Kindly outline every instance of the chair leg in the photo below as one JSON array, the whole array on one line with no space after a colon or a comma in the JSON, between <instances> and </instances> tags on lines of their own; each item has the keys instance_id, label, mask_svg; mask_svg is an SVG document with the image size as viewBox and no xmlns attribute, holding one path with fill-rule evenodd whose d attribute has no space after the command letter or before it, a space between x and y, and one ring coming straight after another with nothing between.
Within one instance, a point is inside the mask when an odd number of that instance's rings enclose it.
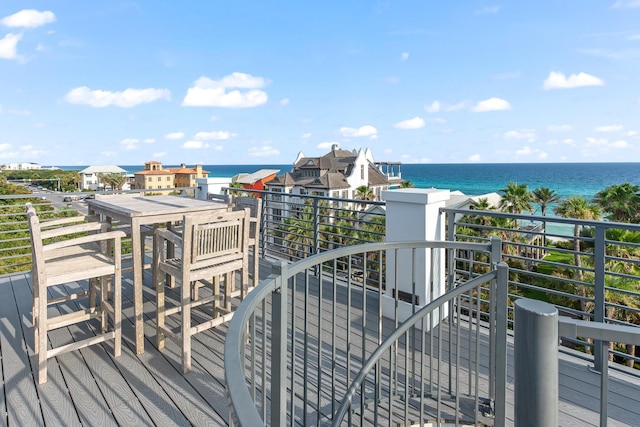
<instances>
[{"instance_id":1,"label":"chair leg","mask_svg":"<svg viewBox=\"0 0 640 427\"><path fill-rule=\"evenodd\" d=\"M114 349L114 356L117 357L121 355L122 327L122 306L121 283L121 272L116 272L114 279L113 294L113 305L114 311L113 316L115 336Z\"/></svg>"},{"instance_id":2,"label":"chair leg","mask_svg":"<svg viewBox=\"0 0 640 427\"><path fill-rule=\"evenodd\" d=\"M182 368L184 374L188 373L191 369L191 295L190 297L191 289L191 284L189 281L188 277L183 275L181 286L181 309L182 321L181 330L182 352Z\"/></svg>"},{"instance_id":3,"label":"chair leg","mask_svg":"<svg viewBox=\"0 0 640 427\"><path fill-rule=\"evenodd\" d=\"M38 349L37 353L38 359L38 384L44 384L47 380L47 321L48 317L47 308L46 289L39 289L39 294L37 311L38 311L37 317L38 319L37 324L38 334L37 332L38 341L37 345Z\"/></svg>"},{"instance_id":4,"label":"chair leg","mask_svg":"<svg viewBox=\"0 0 640 427\"><path fill-rule=\"evenodd\" d=\"M259 261L258 246L256 243L253 247L253 262L252 275L251 280L252 278L252 284L251 282L252 288L253 288L257 287L259 283Z\"/></svg>"},{"instance_id":5,"label":"chair leg","mask_svg":"<svg viewBox=\"0 0 640 427\"><path fill-rule=\"evenodd\" d=\"M99 282L100 300L100 309L101 329L101 333L106 333L108 329L108 314L103 305L102 302L108 300L109 293L108 291L109 289L110 277L101 277L97 279L91 279ZM95 301L93 307L95 307Z\"/></svg>"},{"instance_id":6,"label":"chair leg","mask_svg":"<svg viewBox=\"0 0 640 427\"><path fill-rule=\"evenodd\" d=\"M154 234L154 243L153 264L152 273L154 286L156 293L156 346L159 350L164 348L165 342L164 328L165 324L165 292L164 279L166 275L158 269L162 258L163 247L156 239Z\"/></svg>"}]
</instances>

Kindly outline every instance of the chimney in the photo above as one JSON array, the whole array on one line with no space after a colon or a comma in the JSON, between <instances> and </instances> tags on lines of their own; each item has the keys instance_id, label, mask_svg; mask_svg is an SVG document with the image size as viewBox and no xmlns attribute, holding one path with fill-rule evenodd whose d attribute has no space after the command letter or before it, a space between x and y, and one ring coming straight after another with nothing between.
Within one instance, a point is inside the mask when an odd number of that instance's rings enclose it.
<instances>
[{"instance_id":1,"label":"chimney","mask_svg":"<svg viewBox=\"0 0 640 427\"><path fill-rule=\"evenodd\" d=\"M184 168L182 169L186 168L186 164L185 163L181 163L181 168Z\"/></svg>"},{"instance_id":2,"label":"chimney","mask_svg":"<svg viewBox=\"0 0 640 427\"><path fill-rule=\"evenodd\" d=\"M196 164L196 168L195 166L196 172L196 177L201 177L202 175L202 164Z\"/></svg>"},{"instance_id":3,"label":"chimney","mask_svg":"<svg viewBox=\"0 0 640 427\"><path fill-rule=\"evenodd\" d=\"M338 148L339 147L338 144L332 144L331 148L332 152L335 152Z\"/></svg>"}]
</instances>

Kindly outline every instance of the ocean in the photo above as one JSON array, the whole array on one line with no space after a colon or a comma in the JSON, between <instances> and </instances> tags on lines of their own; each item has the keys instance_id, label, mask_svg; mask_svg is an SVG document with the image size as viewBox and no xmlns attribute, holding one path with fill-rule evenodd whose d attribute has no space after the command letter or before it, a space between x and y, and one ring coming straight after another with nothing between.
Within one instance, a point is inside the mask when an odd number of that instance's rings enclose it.
<instances>
[{"instance_id":1,"label":"ocean","mask_svg":"<svg viewBox=\"0 0 640 427\"><path fill-rule=\"evenodd\" d=\"M467 195L474 196L497 192L511 182L527 184L530 190L540 187L549 187L562 197L577 195L590 199L599 191L608 186L625 182L640 185L640 163L519 163L515 164L402 164L400 168L403 178L412 182L414 187L458 190ZM292 169L292 164L266 164L264 165L203 165L203 169L209 171L209 177L231 177L239 173L251 173L261 169L279 169L281 174ZM144 169L139 165L120 166L131 173ZM79 166L62 166L66 170L80 170L84 168Z\"/></svg>"}]
</instances>

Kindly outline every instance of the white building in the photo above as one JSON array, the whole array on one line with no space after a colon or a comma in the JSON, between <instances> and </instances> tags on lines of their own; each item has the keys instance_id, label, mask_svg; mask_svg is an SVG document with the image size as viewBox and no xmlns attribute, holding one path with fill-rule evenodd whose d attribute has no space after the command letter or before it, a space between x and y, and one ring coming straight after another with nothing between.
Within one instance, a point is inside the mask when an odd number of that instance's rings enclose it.
<instances>
[{"instance_id":1,"label":"white building","mask_svg":"<svg viewBox=\"0 0 640 427\"><path fill-rule=\"evenodd\" d=\"M29 162L18 162L14 163L10 163L1 165L0 168L2 170L34 170L41 169L41 165L37 163Z\"/></svg>"},{"instance_id":2,"label":"white building","mask_svg":"<svg viewBox=\"0 0 640 427\"><path fill-rule=\"evenodd\" d=\"M127 171L115 165L99 165L97 166L90 166L84 169L79 172L81 179L80 190L96 190L103 185L102 184L99 179L99 174L116 173L124 175L127 175ZM130 187L128 182L123 186L123 190L128 190Z\"/></svg>"}]
</instances>

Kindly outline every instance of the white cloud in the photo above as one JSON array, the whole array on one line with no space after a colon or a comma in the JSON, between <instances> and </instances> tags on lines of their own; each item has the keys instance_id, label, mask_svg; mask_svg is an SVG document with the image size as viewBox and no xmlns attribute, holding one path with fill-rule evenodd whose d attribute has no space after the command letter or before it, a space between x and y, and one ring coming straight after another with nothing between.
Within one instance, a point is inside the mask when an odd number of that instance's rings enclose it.
<instances>
[{"instance_id":1,"label":"white cloud","mask_svg":"<svg viewBox=\"0 0 640 427\"><path fill-rule=\"evenodd\" d=\"M141 89L132 89L130 88L120 92L115 92L100 90L92 90L87 87L79 87L73 89L66 94L64 99L71 104L78 104L89 105L96 108L100 108L113 105L124 108L130 108L141 104L154 102L160 99L165 99L170 102L171 97L169 89L157 89L153 88Z\"/></svg>"},{"instance_id":2,"label":"white cloud","mask_svg":"<svg viewBox=\"0 0 640 427\"><path fill-rule=\"evenodd\" d=\"M441 104L440 101L436 101L438 100L434 101L429 105L425 107L426 112L429 113L435 113L439 112L441 108Z\"/></svg>"},{"instance_id":3,"label":"white cloud","mask_svg":"<svg viewBox=\"0 0 640 427\"><path fill-rule=\"evenodd\" d=\"M311 137L313 135L309 132L302 134L301 137L303 139L307 139Z\"/></svg>"},{"instance_id":4,"label":"white cloud","mask_svg":"<svg viewBox=\"0 0 640 427\"><path fill-rule=\"evenodd\" d=\"M468 161L473 162L478 162L482 159L481 158L480 154L474 154L470 156L469 155Z\"/></svg>"},{"instance_id":5,"label":"white cloud","mask_svg":"<svg viewBox=\"0 0 640 427\"><path fill-rule=\"evenodd\" d=\"M494 97L486 100L481 101L472 108L471 111L476 112L484 112L506 110L511 110L512 108L509 102L503 99Z\"/></svg>"},{"instance_id":6,"label":"white cloud","mask_svg":"<svg viewBox=\"0 0 640 427\"><path fill-rule=\"evenodd\" d=\"M612 7L615 8L636 8L640 7L640 0L617 0Z\"/></svg>"},{"instance_id":7,"label":"white cloud","mask_svg":"<svg viewBox=\"0 0 640 427\"><path fill-rule=\"evenodd\" d=\"M440 124L444 124L448 121L446 119L440 118L429 118L428 117L427 122L432 123Z\"/></svg>"},{"instance_id":8,"label":"white cloud","mask_svg":"<svg viewBox=\"0 0 640 427\"><path fill-rule=\"evenodd\" d=\"M559 132L568 131L572 130L572 126L567 124L563 125L551 125L547 126L547 130L553 132Z\"/></svg>"},{"instance_id":9,"label":"white cloud","mask_svg":"<svg viewBox=\"0 0 640 427\"><path fill-rule=\"evenodd\" d=\"M631 130L626 132L626 136L632 137L633 136L637 135L637 131Z\"/></svg>"},{"instance_id":10,"label":"white cloud","mask_svg":"<svg viewBox=\"0 0 640 427\"><path fill-rule=\"evenodd\" d=\"M561 72L552 71L544 82L543 86L545 90L574 88L586 86L600 86L604 85L604 81L598 77L582 72L575 74L571 74L568 78Z\"/></svg>"},{"instance_id":11,"label":"white cloud","mask_svg":"<svg viewBox=\"0 0 640 427\"><path fill-rule=\"evenodd\" d=\"M397 123L393 125L395 128L402 129L419 129L424 127L425 125L425 121L420 117L413 117L415 118L405 120Z\"/></svg>"},{"instance_id":12,"label":"white cloud","mask_svg":"<svg viewBox=\"0 0 640 427\"><path fill-rule=\"evenodd\" d=\"M213 131L211 132L198 132L194 137L195 140L227 140L231 137L237 136L237 134L226 131Z\"/></svg>"},{"instance_id":13,"label":"white cloud","mask_svg":"<svg viewBox=\"0 0 640 427\"><path fill-rule=\"evenodd\" d=\"M54 13L50 11L45 11L41 12L33 9L24 9L12 15L5 17L0 20L0 24L10 27L14 27L33 28L57 21Z\"/></svg>"},{"instance_id":14,"label":"white cloud","mask_svg":"<svg viewBox=\"0 0 640 427\"><path fill-rule=\"evenodd\" d=\"M403 52L401 55L401 59L402 61L406 61L409 57L411 55L407 52Z\"/></svg>"},{"instance_id":15,"label":"white cloud","mask_svg":"<svg viewBox=\"0 0 640 427\"><path fill-rule=\"evenodd\" d=\"M9 33L3 37L5 38L0 39L0 58L7 59L17 59L20 57L17 53L17 43L22 39L22 34L15 34Z\"/></svg>"},{"instance_id":16,"label":"white cloud","mask_svg":"<svg viewBox=\"0 0 640 427\"><path fill-rule=\"evenodd\" d=\"M288 98L283 98L280 102L281 105L284 106L289 105L290 101L290 99Z\"/></svg>"},{"instance_id":17,"label":"white cloud","mask_svg":"<svg viewBox=\"0 0 640 427\"><path fill-rule=\"evenodd\" d=\"M566 138L562 140L562 143L572 146L574 146L576 145L576 141L571 138Z\"/></svg>"},{"instance_id":18,"label":"white cloud","mask_svg":"<svg viewBox=\"0 0 640 427\"><path fill-rule=\"evenodd\" d=\"M244 108L255 107L266 103L268 99L267 93L259 89L268 84L264 78L253 76L249 74L235 72L230 75L224 77L220 80L216 81L206 77L201 77L195 81L193 86L188 89L182 104L184 106L204 106L213 107ZM251 89L246 91L234 90L226 91L231 88L242 89Z\"/></svg>"},{"instance_id":19,"label":"white cloud","mask_svg":"<svg viewBox=\"0 0 640 427\"><path fill-rule=\"evenodd\" d=\"M624 140L617 140L619 141L612 142L610 145L610 147L615 148L624 148L629 147L629 144Z\"/></svg>"},{"instance_id":20,"label":"white cloud","mask_svg":"<svg viewBox=\"0 0 640 427\"><path fill-rule=\"evenodd\" d=\"M137 146L140 141L139 139L133 138L127 138L122 140L121 139L120 143L124 148L126 150L133 150L137 149Z\"/></svg>"},{"instance_id":21,"label":"white cloud","mask_svg":"<svg viewBox=\"0 0 640 427\"><path fill-rule=\"evenodd\" d=\"M266 157L275 156L280 154L279 150L269 145L265 145L260 147L253 147L249 148L249 153L248 151L249 156L254 157Z\"/></svg>"},{"instance_id":22,"label":"white cloud","mask_svg":"<svg viewBox=\"0 0 640 427\"><path fill-rule=\"evenodd\" d=\"M366 125L359 128L341 127L340 132L343 136L348 137L368 137L371 139L377 139L377 129L370 125Z\"/></svg>"},{"instance_id":23,"label":"white cloud","mask_svg":"<svg viewBox=\"0 0 640 427\"><path fill-rule=\"evenodd\" d=\"M396 84L400 82L400 80L398 77L394 76L389 76L385 78L385 82L393 84Z\"/></svg>"},{"instance_id":24,"label":"white cloud","mask_svg":"<svg viewBox=\"0 0 640 427\"><path fill-rule=\"evenodd\" d=\"M176 140L184 138L185 135L184 132L173 132L165 135L165 139L174 140Z\"/></svg>"},{"instance_id":25,"label":"white cloud","mask_svg":"<svg viewBox=\"0 0 640 427\"><path fill-rule=\"evenodd\" d=\"M508 131L504 133L504 139L526 139L531 142L536 141L536 131L532 129L524 129L522 130L516 130Z\"/></svg>"},{"instance_id":26,"label":"white cloud","mask_svg":"<svg viewBox=\"0 0 640 427\"><path fill-rule=\"evenodd\" d=\"M609 148L626 148L630 146L625 140L619 140L614 142L610 142L609 140L602 138L595 138L590 137L586 138L587 146L593 147L597 147L605 150Z\"/></svg>"},{"instance_id":27,"label":"white cloud","mask_svg":"<svg viewBox=\"0 0 640 427\"><path fill-rule=\"evenodd\" d=\"M317 145L317 148L325 150L328 149L332 149L330 148L334 145L338 145L339 146L338 142L330 141L325 141L327 142L322 142Z\"/></svg>"},{"instance_id":28,"label":"white cloud","mask_svg":"<svg viewBox=\"0 0 640 427\"><path fill-rule=\"evenodd\" d=\"M494 14L499 12L500 8L499 6L493 6L491 7L486 7L482 9L476 11L476 14L482 15L483 14Z\"/></svg>"},{"instance_id":29,"label":"white cloud","mask_svg":"<svg viewBox=\"0 0 640 427\"><path fill-rule=\"evenodd\" d=\"M520 149L515 151L516 156L526 156L530 155L535 151L530 148L531 147L525 146L524 147Z\"/></svg>"},{"instance_id":30,"label":"white cloud","mask_svg":"<svg viewBox=\"0 0 640 427\"><path fill-rule=\"evenodd\" d=\"M439 102L441 101L436 100L429 105L425 106L425 111L428 113L436 113L441 111L446 112L453 112L465 109L469 107L470 103L469 101L462 101L456 104L446 104Z\"/></svg>"},{"instance_id":31,"label":"white cloud","mask_svg":"<svg viewBox=\"0 0 640 427\"><path fill-rule=\"evenodd\" d=\"M393 152L394 151L390 148L387 148L383 150L383 153L386 154L392 154Z\"/></svg>"},{"instance_id":32,"label":"white cloud","mask_svg":"<svg viewBox=\"0 0 640 427\"><path fill-rule=\"evenodd\" d=\"M100 156L105 157L113 157L117 155L118 153L114 151L102 151L101 153L100 151Z\"/></svg>"},{"instance_id":33,"label":"white cloud","mask_svg":"<svg viewBox=\"0 0 640 427\"><path fill-rule=\"evenodd\" d=\"M12 145L8 143L1 143L0 146L0 151L6 151L12 148Z\"/></svg>"},{"instance_id":34,"label":"white cloud","mask_svg":"<svg viewBox=\"0 0 640 427\"><path fill-rule=\"evenodd\" d=\"M160 158L166 156L167 153L165 152L155 152L157 153L153 153L152 156L154 158Z\"/></svg>"},{"instance_id":35,"label":"white cloud","mask_svg":"<svg viewBox=\"0 0 640 427\"><path fill-rule=\"evenodd\" d=\"M147 138L142 141L147 144L151 144L156 142L156 139L154 138Z\"/></svg>"},{"instance_id":36,"label":"white cloud","mask_svg":"<svg viewBox=\"0 0 640 427\"><path fill-rule=\"evenodd\" d=\"M198 149L207 148L210 146L209 145L199 140L192 140L185 142L182 146L182 148L187 149Z\"/></svg>"},{"instance_id":37,"label":"white cloud","mask_svg":"<svg viewBox=\"0 0 640 427\"><path fill-rule=\"evenodd\" d=\"M599 126L595 128L594 127L594 131L599 132L616 132L624 130L622 125L606 125L604 126Z\"/></svg>"}]
</instances>

